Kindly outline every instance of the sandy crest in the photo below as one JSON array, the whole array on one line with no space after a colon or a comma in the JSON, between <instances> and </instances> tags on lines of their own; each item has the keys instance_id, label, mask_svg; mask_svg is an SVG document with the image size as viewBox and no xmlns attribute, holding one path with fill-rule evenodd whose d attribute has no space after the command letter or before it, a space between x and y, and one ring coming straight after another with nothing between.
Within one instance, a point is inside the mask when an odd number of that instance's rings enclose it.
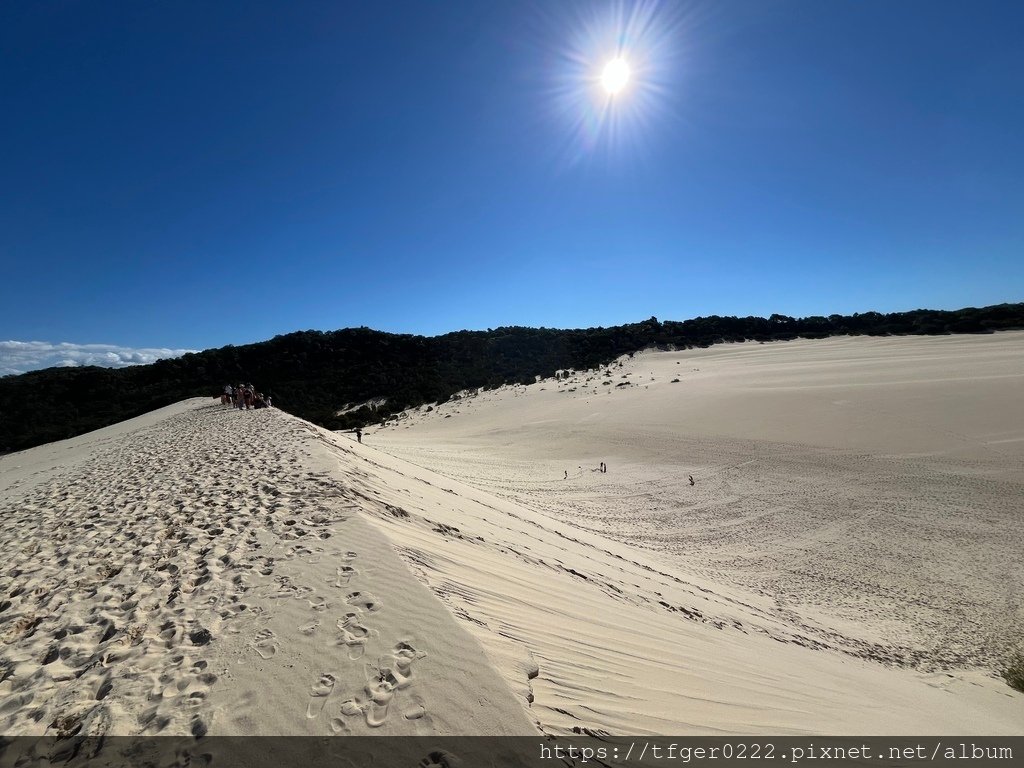
<instances>
[{"instance_id":1,"label":"sandy crest","mask_svg":"<svg viewBox=\"0 0 1024 768\"><path fill-rule=\"evenodd\" d=\"M386 540L361 518L336 461L325 454L311 425L275 410L236 412L197 399L95 433L0 458L0 548L5 554L0 580L0 730L6 734L354 734L527 734L537 732L504 681L485 662L479 645L410 573Z\"/></svg>"}]
</instances>

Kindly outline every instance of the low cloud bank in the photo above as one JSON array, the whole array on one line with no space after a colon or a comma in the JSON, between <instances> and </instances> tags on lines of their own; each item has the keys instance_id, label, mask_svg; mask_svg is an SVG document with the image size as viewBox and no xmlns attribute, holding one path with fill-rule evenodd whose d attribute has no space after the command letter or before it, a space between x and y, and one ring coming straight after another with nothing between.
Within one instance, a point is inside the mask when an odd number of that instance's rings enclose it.
<instances>
[{"instance_id":1,"label":"low cloud bank","mask_svg":"<svg viewBox=\"0 0 1024 768\"><path fill-rule=\"evenodd\" d=\"M103 344L81 344L32 341L13 341L0 341L0 376L24 373L29 371L52 367L72 367L92 365L113 368L152 363L160 359L172 358L199 350L156 348L134 348Z\"/></svg>"}]
</instances>

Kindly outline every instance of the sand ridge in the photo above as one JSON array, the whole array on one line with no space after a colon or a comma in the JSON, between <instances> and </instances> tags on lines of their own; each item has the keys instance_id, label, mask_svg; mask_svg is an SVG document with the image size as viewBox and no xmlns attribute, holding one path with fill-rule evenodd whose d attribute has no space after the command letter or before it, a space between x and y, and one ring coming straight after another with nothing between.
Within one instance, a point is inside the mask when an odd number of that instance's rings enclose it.
<instances>
[{"instance_id":1,"label":"sand ridge","mask_svg":"<svg viewBox=\"0 0 1024 768\"><path fill-rule=\"evenodd\" d=\"M0 574L0 731L9 734L87 735L94 734L328 734L535 733L520 704L497 674L479 665L480 648L410 574L383 538L364 523L344 494L344 483L321 466L309 448L311 425L273 410L238 413L199 399L120 427L115 438L77 439L73 449L83 454L63 468L30 451L4 457L0 463L8 478L0 505L0 539L8 558ZM453 686L450 680L472 680L472 685Z\"/></svg>"}]
</instances>

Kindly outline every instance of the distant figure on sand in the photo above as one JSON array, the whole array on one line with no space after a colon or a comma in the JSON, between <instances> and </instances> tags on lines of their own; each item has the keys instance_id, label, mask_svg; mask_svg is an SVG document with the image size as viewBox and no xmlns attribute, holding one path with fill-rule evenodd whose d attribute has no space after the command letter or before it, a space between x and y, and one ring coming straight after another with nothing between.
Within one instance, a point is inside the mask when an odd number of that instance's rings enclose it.
<instances>
[{"instance_id":1,"label":"distant figure on sand","mask_svg":"<svg viewBox=\"0 0 1024 768\"><path fill-rule=\"evenodd\" d=\"M601 463L600 461L600 471L601 473L605 473L607 472L607 468L606 464L602 461Z\"/></svg>"},{"instance_id":2,"label":"distant figure on sand","mask_svg":"<svg viewBox=\"0 0 1024 768\"><path fill-rule=\"evenodd\" d=\"M357 440L360 444L362 440L362 433L361 428L356 428L355 432L357 439Z\"/></svg>"},{"instance_id":3,"label":"distant figure on sand","mask_svg":"<svg viewBox=\"0 0 1024 768\"><path fill-rule=\"evenodd\" d=\"M692 475L688 475L689 482L690 486L694 486L696 484Z\"/></svg>"},{"instance_id":4,"label":"distant figure on sand","mask_svg":"<svg viewBox=\"0 0 1024 768\"><path fill-rule=\"evenodd\" d=\"M568 477L568 472L566 469L564 472L564 478L562 479L567 479Z\"/></svg>"}]
</instances>

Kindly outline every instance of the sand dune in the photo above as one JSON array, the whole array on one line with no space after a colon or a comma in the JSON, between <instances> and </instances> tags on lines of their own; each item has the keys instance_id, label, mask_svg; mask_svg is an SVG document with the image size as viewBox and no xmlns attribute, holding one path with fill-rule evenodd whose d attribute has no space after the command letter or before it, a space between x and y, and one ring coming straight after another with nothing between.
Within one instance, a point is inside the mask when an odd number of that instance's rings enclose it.
<instances>
[{"instance_id":1,"label":"sand dune","mask_svg":"<svg viewBox=\"0 0 1024 768\"><path fill-rule=\"evenodd\" d=\"M14 734L106 733L131 734L532 733L535 729L504 681L480 660L480 646L410 574L386 540L362 519L346 482L312 436L314 427L275 410L238 413L202 401L189 401L90 435L4 457L1 461L0 538L6 561L0 576L0 657L0 732Z\"/></svg>"},{"instance_id":2,"label":"sand dune","mask_svg":"<svg viewBox=\"0 0 1024 768\"><path fill-rule=\"evenodd\" d=\"M519 505L644 551L657 567L756 607L806 645L904 667L947 680L986 678L1021 638L1024 550L1018 510L1024 489L1024 333L982 337L839 339L766 345L736 345L674 353L644 353L600 373L584 372L567 380L486 392L412 413L365 439L390 453ZM607 475L595 471L601 460L611 465Z\"/></svg>"},{"instance_id":3,"label":"sand dune","mask_svg":"<svg viewBox=\"0 0 1024 768\"><path fill-rule=\"evenodd\" d=\"M432 473L394 459L377 457L362 448L376 465L368 474L368 495L378 502L367 509L414 569L476 634L499 669L526 700L546 732L564 733L576 728L617 733L869 733L989 731L1014 734L1019 728L1021 697L982 674L924 674L888 668L838 652L809 650L818 642L774 617L769 602L683 575L634 550L451 480L440 483Z\"/></svg>"},{"instance_id":4,"label":"sand dune","mask_svg":"<svg viewBox=\"0 0 1024 768\"><path fill-rule=\"evenodd\" d=\"M274 410L239 413L194 400L86 436L0 458L0 546L12 555L0 570L0 733L93 732L163 734L513 734L587 732L693 734L1020 734L1024 699L991 674L991 661L1019 629L1020 535L1012 528L1020 492L1021 415L1008 406L1020 387L1022 333L980 339L842 340L639 355L604 375L504 389L417 412L357 443ZM967 392L975 409L1004 408L1003 417L954 424L940 419ZM833 393L813 400L793 383L800 379ZM753 424L750 397L765 399L766 416ZM838 390L827 371L846 359ZM903 399L884 401L887 380Z\"/></svg>"}]
</instances>

